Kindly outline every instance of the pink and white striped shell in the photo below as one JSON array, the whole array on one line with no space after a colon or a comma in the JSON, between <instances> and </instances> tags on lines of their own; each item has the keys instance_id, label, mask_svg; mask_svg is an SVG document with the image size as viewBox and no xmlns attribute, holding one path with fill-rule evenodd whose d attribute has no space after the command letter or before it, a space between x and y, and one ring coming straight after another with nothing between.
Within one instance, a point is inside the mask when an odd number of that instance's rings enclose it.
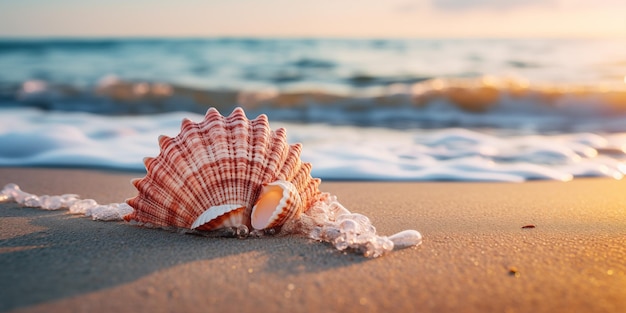
<instances>
[{"instance_id":1,"label":"pink and white striped shell","mask_svg":"<svg viewBox=\"0 0 626 313\"><path fill-rule=\"evenodd\" d=\"M288 145L285 131L282 127L272 132L265 114L249 121L241 108L235 109L227 118L211 107L207 112L203 121L195 123L187 119L183 120L180 133L173 138L163 136L159 137L160 153L156 158L144 158L147 175L132 182L139 192L137 196L126 201L135 211L125 216L125 220L147 225L184 228L207 231L231 227L236 228L245 226L249 229L261 230L279 227L290 219L296 218L322 196L319 190L320 179L310 177L311 164L300 161L301 144Z\"/></svg>"}]
</instances>

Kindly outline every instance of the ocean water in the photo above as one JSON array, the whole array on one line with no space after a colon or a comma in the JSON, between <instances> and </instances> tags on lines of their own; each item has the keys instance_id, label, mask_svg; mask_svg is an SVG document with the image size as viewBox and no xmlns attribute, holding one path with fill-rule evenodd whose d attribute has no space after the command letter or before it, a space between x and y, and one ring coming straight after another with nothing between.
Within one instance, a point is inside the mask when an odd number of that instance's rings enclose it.
<instances>
[{"instance_id":1,"label":"ocean water","mask_svg":"<svg viewBox=\"0 0 626 313\"><path fill-rule=\"evenodd\" d=\"M267 113L273 128L286 127L290 142L303 142L303 160L313 163L313 174L324 179L350 180L469 181L522 181L540 179L567 181L577 177L611 177L620 180L626 172L626 40L592 39L512 40L462 39L421 40L395 39L267 39L219 38L203 39L0 39L0 166L47 166L104 168L143 171L142 157L158 155L158 135L177 135L183 117L199 121L209 107L216 107L224 115L241 105L250 118Z\"/></svg>"}]
</instances>

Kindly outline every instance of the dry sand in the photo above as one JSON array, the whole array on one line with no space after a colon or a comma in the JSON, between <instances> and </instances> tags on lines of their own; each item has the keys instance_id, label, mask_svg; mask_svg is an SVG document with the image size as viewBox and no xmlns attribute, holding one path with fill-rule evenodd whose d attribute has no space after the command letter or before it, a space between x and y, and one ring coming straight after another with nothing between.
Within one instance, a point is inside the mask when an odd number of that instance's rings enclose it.
<instances>
[{"instance_id":1,"label":"dry sand","mask_svg":"<svg viewBox=\"0 0 626 313\"><path fill-rule=\"evenodd\" d=\"M397 251L376 260L336 251L331 246L299 237L252 239L207 238L136 227L120 222L95 222L87 218L29 208L20 208L14 204L0 204L0 311L41 312L451 312L626 312L626 182L603 179L580 179L572 182L484 183L420 183L324 182L321 189L334 193L348 209L368 215L381 234L390 234L406 229L418 229L425 237L420 247ZM141 174L91 170L2 168L0 172L0 187L9 182L17 183L26 191L38 194L78 193L84 198L93 198L102 203L120 202L136 193L128 180ZM537 227L523 229L529 223Z\"/></svg>"}]
</instances>

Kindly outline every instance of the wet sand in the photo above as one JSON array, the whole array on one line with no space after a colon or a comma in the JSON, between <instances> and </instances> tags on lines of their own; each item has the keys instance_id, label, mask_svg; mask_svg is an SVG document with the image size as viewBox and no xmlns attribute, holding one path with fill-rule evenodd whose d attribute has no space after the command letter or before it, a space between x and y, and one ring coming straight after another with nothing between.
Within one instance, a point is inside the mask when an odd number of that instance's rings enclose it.
<instances>
[{"instance_id":1,"label":"wet sand","mask_svg":"<svg viewBox=\"0 0 626 313\"><path fill-rule=\"evenodd\" d=\"M519 184L499 183L450 183L324 182L321 189L335 194L348 209L369 216L380 233L389 235L405 229L417 229L424 235L422 246L397 251L376 260L337 251L329 245L294 236L257 239L206 238L132 226L122 222L98 222L56 211L22 208L13 203L0 204L0 311L33 312L394 312L626 312L626 182L604 179L579 179L569 183L539 181ZM25 191L37 194L75 193L102 203L119 202L136 194L129 180L142 174L96 170L0 168L0 187L9 182L17 183Z\"/></svg>"}]
</instances>

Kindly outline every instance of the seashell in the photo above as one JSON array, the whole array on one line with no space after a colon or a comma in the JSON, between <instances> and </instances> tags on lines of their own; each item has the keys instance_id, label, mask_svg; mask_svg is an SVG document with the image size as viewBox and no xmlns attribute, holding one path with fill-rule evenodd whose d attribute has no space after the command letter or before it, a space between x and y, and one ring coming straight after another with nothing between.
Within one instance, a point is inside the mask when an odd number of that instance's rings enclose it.
<instances>
[{"instance_id":1,"label":"seashell","mask_svg":"<svg viewBox=\"0 0 626 313\"><path fill-rule=\"evenodd\" d=\"M123 218L128 221L133 221L143 225L186 228L207 231L225 228L239 228L243 226L258 230L265 230L279 227L289 220L297 218L324 195L318 190L320 179L311 177L311 164L300 161L301 144L288 145L286 138L286 131L282 128L271 130L266 115L261 115L250 121L241 108L237 108L226 118L212 107L207 112L203 121L195 123L187 119L183 120L180 133L172 138L165 136L159 137L160 153L156 158L144 158L147 176L131 181L138 191L138 195L126 201L135 210Z\"/></svg>"}]
</instances>

